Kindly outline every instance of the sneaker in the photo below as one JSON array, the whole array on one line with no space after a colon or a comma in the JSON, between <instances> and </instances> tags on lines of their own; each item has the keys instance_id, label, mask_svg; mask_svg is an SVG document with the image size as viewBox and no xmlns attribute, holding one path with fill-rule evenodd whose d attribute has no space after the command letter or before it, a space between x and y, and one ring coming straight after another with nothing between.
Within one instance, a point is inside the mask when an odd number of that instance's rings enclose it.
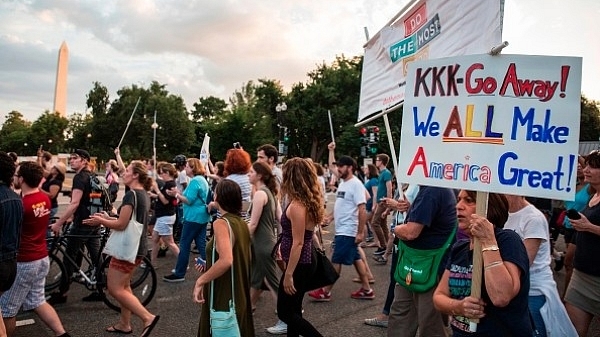
<instances>
[{"instance_id":1,"label":"sneaker","mask_svg":"<svg viewBox=\"0 0 600 337\"><path fill-rule=\"evenodd\" d=\"M367 242L372 242L374 239L374 237L370 236L369 236L364 240Z\"/></svg>"},{"instance_id":2,"label":"sneaker","mask_svg":"<svg viewBox=\"0 0 600 337\"><path fill-rule=\"evenodd\" d=\"M96 292L93 292L83 298L82 297L82 301L87 302L94 302L103 301L103 297L100 293Z\"/></svg>"},{"instance_id":3,"label":"sneaker","mask_svg":"<svg viewBox=\"0 0 600 337\"><path fill-rule=\"evenodd\" d=\"M171 272L173 274L175 274L176 270L177 269L172 269ZM188 266L186 270L189 270L190 267Z\"/></svg>"},{"instance_id":4,"label":"sneaker","mask_svg":"<svg viewBox=\"0 0 600 337\"><path fill-rule=\"evenodd\" d=\"M356 299L366 299L371 300L375 298L374 292L373 289L367 290L361 288L361 289L358 290L352 293L351 294L351 298Z\"/></svg>"},{"instance_id":5,"label":"sneaker","mask_svg":"<svg viewBox=\"0 0 600 337\"><path fill-rule=\"evenodd\" d=\"M375 255L383 255L385 253L386 249L384 248L379 248L372 254Z\"/></svg>"},{"instance_id":6,"label":"sneaker","mask_svg":"<svg viewBox=\"0 0 600 337\"><path fill-rule=\"evenodd\" d=\"M50 294L46 301L51 305L62 304L67 302L67 296L57 292Z\"/></svg>"},{"instance_id":7,"label":"sneaker","mask_svg":"<svg viewBox=\"0 0 600 337\"><path fill-rule=\"evenodd\" d=\"M331 299L331 292L326 292L322 289L324 288L319 288L319 289L311 291L307 294L314 300L312 301L323 302L329 302Z\"/></svg>"},{"instance_id":8,"label":"sneaker","mask_svg":"<svg viewBox=\"0 0 600 337\"><path fill-rule=\"evenodd\" d=\"M558 272L559 271L563 268L564 264L564 255L561 255L559 259L554 259L555 265L554 270Z\"/></svg>"},{"instance_id":9,"label":"sneaker","mask_svg":"<svg viewBox=\"0 0 600 337\"><path fill-rule=\"evenodd\" d=\"M376 262L378 264L385 265L387 262L387 258L381 255L376 255L372 257Z\"/></svg>"},{"instance_id":10,"label":"sneaker","mask_svg":"<svg viewBox=\"0 0 600 337\"><path fill-rule=\"evenodd\" d=\"M168 250L168 247L160 247L158 251L157 257L159 258L166 257L166 254Z\"/></svg>"},{"instance_id":11,"label":"sneaker","mask_svg":"<svg viewBox=\"0 0 600 337\"><path fill-rule=\"evenodd\" d=\"M371 318L367 319L364 320L364 324L372 326L382 327L387 328L388 326L388 321L386 320L381 320L376 317L375 318Z\"/></svg>"},{"instance_id":12,"label":"sneaker","mask_svg":"<svg viewBox=\"0 0 600 337\"><path fill-rule=\"evenodd\" d=\"M163 281L171 283L176 283L185 281L185 278L183 277L179 277L174 274L172 274L163 277Z\"/></svg>"},{"instance_id":13,"label":"sneaker","mask_svg":"<svg viewBox=\"0 0 600 337\"><path fill-rule=\"evenodd\" d=\"M287 324L280 320L278 320L278 322L273 326L266 329L267 332L271 334L278 335L287 334Z\"/></svg>"}]
</instances>

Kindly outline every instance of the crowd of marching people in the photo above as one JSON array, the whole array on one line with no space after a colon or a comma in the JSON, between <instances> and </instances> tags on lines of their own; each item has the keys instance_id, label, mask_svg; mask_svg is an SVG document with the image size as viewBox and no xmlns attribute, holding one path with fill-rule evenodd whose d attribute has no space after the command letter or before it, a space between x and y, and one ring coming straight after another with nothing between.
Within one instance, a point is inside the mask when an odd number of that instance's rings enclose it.
<instances>
[{"instance_id":1,"label":"crowd of marching people","mask_svg":"<svg viewBox=\"0 0 600 337\"><path fill-rule=\"evenodd\" d=\"M150 336L161 316L148 311L131 292L128 280L147 254L153 264L169 250L177 262L161 279L167 283L185 282L190 266L200 272L193 287L193 300L202 306L197 336L211 336L211 311L226 311L234 306L239 336L255 336L253 313L263 292L276 299L278 320L266 331L291 336L322 336L316 327L304 317L303 300L331 302L334 283L313 289L316 274L315 249L322 248L321 229L331 224L334 234L330 262L339 276L343 265L354 266L360 288L348 295L357 300L375 299L370 263L389 267L389 281L382 311L363 323L387 329L387 336L448 336L586 336L592 319L600 313L600 151L579 158L575 200L550 208L518 195L488 194L486 215L477 214L477 192L397 183L388 167L391 159L385 154L376 154L374 163L360 169L353 157L336 155L332 141L326 166L303 158L289 158L280 166L278 149L268 144L256 149L256 162L242 147L230 148L222 162L177 156L170 162L131 160L126 166L117 147L114 158L105 163L105 179L114 203L121 183L126 191L114 215L90 209L90 180L95 170L89 153L81 148L72 152L68 164L74 171L70 203L59 213L57 198L63 187L67 165L52 160L52 155L40 150L37 161L18 162L16 157L0 151L0 306L3 318L0 322L0 337L14 335L16 315L20 309L33 310L57 336L69 336L52 306L67 302L68 286L46 298L44 284L49 265L46 238L51 217L57 217L50 230L59 234L67 224L71 233L92 236L103 226L115 231L124 231L133 216L144 225L135 262L112 258L107 279L108 291L123 307L118 320L105 331L132 334L132 313L143 322L142 336ZM100 254L98 238L69 239L68 251L77 252L83 244L93 257ZM557 289L552 272L564 266L567 274L565 289ZM565 236L566 252L557 252L553 244L559 231ZM336 193L332 214L326 214L326 191ZM476 272L481 274L481 294L476 296L471 294ZM474 256L482 256L481 270L474 269ZM99 293L92 293L83 300L98 300ZM374 247L373 257L366 253L366 247ZM189 256L195 249L199 255L195 260Z\"/></svg>"}]
</instances>

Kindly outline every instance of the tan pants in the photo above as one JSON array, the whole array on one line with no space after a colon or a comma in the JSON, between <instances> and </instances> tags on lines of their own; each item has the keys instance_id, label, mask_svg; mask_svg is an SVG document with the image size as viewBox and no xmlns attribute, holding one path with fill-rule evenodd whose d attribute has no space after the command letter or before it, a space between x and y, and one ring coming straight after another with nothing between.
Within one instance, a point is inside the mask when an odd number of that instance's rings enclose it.
<instances>
[{"instance_id":1,"label":"tan pants","mask_svg":"<svg viewBox=\"0 0 600 337\"><path fill-rule=\"evenodd\" d=\"M419 336L436 337L447 337L447 332L444 326L442 314L435 309L432 298L435 287L424 293L414 293L396 283L395 288L394 300L391 306L388 321L387 337L414 337L419 328Z\"/></svg>"},{"instance_id":2,"label":"tan pants","mask_svg":"<svg viewBox=\"0 0 600 337\"><path fill-rule=\"evenodd\" d=\"M381 216L387 208L383 204L379 204L374 212L373 217L371 223L371 229L375 234L379 242L379 248L386 248L390 232L387 222L387 219L382 219Z\"/></svg>"}]
</instances>

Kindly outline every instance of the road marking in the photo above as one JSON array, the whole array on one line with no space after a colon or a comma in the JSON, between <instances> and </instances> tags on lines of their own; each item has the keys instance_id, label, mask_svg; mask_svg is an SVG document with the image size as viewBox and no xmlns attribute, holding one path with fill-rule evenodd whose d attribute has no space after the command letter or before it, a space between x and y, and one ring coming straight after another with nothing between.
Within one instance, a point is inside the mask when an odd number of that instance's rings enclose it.
<instances>
[{"instance_id":1,"label":"road marking","mask_svg":"<svg viewBox=\"0 0 600 337\"><path fill-rule=\"evenodd\" d=\"M35 320L33 319L26 319L24 320L16 321L16 326L18 327L22 326L35 324Z\"/></svg>"}]
</instances>

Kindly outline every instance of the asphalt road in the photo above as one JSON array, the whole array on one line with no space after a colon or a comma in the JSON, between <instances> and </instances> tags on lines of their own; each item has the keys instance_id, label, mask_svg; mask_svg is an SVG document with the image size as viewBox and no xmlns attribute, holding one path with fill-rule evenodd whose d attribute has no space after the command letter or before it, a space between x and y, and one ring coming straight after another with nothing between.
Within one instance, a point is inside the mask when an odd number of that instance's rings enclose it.
<instances>
[{"instance_id":1,"label":"asphalt road","mask_svg":"<svg viewBox=\"0 0 600 337\"><path fill-rule=\"evenodd\" d=\"M376 280L373 286L376 296L375 300L356 300L350 298L350 293L360 287L351 280L357 275L352 267L343 267L341 277L333 289L331 302L321 303L312 302L305 296L305 316L324 336L387 336L387 329L368 326L363 323L364 319L373 317L380 312L384 302L389 278L389 264L381 266L371 262L370 266ZM166 257L160 259L156 267L159 279L157 293L147 309L162 316L152 335L161 337L178 336L196 336L201 308L192 301L192 289L198 274L192 267L186 276L185 282L172 284L163 282L161 277L170 273L175 264L175 257L168 252ZM115 334L104 332L105 328L116 323L119 315L100 302L82 302L81 298L89 294L82 285L74 284L71 289L67 303L55 307L66 329L73 336L89 337L104 336L115 336ZM267 293L263 293L254 316L254 321L256 336L272 336L264 330L277 321L275 299ZM53 335L33 312L19 314L18 320L27 325L17 327L16 337L44 337ZM554 275L560 290L564 288L564 269ZM141 322L134 317L133 322L134 336L138 336L143 328ZM596 318L589 336L600 336L600 327ZM331 233L325 233L324 237L328 248L333 236L333 228L330 228ZM69 200L61 196L60 201L62 211ZM372 256L373 249L366 248L367 256ZM121 190L118 201L124 195ZM329 208L334 203L328 202ZM191 253L191 260L196 256ZM68 180L66 185L71 186Z\"/></svg>"}]
</instances>

